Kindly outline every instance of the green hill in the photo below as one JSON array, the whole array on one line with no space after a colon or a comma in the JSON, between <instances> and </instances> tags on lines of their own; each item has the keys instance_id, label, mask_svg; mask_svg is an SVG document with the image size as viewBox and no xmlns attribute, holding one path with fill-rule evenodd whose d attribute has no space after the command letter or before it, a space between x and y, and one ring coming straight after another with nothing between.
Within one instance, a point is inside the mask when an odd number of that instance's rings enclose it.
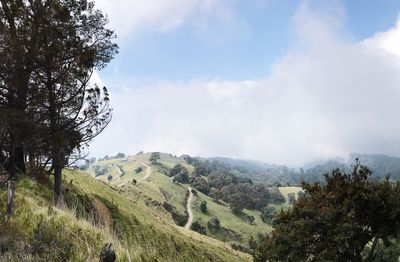
<instances>
[{"instance_id":1,"label":"green hill","mask_svg":"<svg viewBox=\"0 0 400 262\"><path fill-rule=\"evenodd\" d=\"M148 207L150 211L169 223L184 226L188 217L186 207L188 192L188 184L174 183L168 175L170 169L179 163L187 169L190 175L193 173L194 166L187 164L183 159L167 154L161 154L161 158L156 165L150 165L149 161L150 153L139 155L99 161L89 170L97 179L108 182L121 192L124 197L132 199ZM239 214L234 214L227 203L220 201L217 202L208 196L198 191L193 197L191 205L193 216L193 221L197 226L200 225L204 234L239 248L248 247L248 240L252 237L256 237L258 233L266 233L272 230L271 225L263 222L260 217L261 212L256 210L249 210L245 209ZM216 230L208 225L216 217L220 222L220 227ZM200 206L203 201L207 201L207 212L202 212ZM151 175L146 178L148 167L151 171ZM253 217L255 221L249 222L248 217ZM99 172L99 170L106 170L106 172ZM136 184L131 182L135 180Z\"/></svg>"},{"instance_id":2,"label":"green hill","mask_svg":"<svg viewBox=\"0 0 400 262\"><path fill-rule=\"evenodd\" d=\"M137 175L132 173L145 157L122 164L124 176L110 164L119 162L113 160L99 164L110 165L109 172L116 176L111 185L102 181L103 177L97 180L86 172L71 170L64 170L64 194L65 206L63 210L55 209L52 205L53 198L51 188L51 182L41 178L40 183L35 179L27 177L20 177L17 182L16 197L16 215L10 219L0 216L0 261L98 261L100 251L105 243L112 243L116 251L118 261L251 261L251 256L234 250L228 245L209 237L179 227L168 217L169 213L158 203L166 197L160 191L164 183L165 191L174 186L173 191L167 191L171 194L170 203L178 203L184 199L180 196L186 189L168 183L160 174L149 177L158 183L139 181L137 185L127 185L132 176L138 179L145 177L143 172ZM0 198L0 210L5 210L5 192L1 189ZM117 183L128 183L122 186L113 186ZM185 210L176 204L178 212Z\"/></svg>"}]
</instances>

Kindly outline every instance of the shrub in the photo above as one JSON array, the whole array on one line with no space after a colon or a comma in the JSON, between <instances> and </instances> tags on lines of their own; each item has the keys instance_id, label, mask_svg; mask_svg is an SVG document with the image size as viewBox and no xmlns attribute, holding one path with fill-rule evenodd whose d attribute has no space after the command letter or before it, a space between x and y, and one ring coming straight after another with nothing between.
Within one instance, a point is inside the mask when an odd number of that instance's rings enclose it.
<instances>
[{"instance_id":1,"label":"shrub","mask_svg":"<svg viewBox=\"0 0 400 262\"><path fill-rule=\"evenodd\" d=\"M207 235L207 231L205 227L201 225L198 221L195 221L191 226L191 230L192 230L204 235Z\"/></svg>"},{"instance_id":2,"label":"shrub","mask_svg":"<svg viewBox=\"0 0 400 262\"><path fill-rule=\"evenodd\" d=\"M207 202L206 201L202 201L200 205L200 209L202 213L207 213Z\"/></svg>"}]
</instances>

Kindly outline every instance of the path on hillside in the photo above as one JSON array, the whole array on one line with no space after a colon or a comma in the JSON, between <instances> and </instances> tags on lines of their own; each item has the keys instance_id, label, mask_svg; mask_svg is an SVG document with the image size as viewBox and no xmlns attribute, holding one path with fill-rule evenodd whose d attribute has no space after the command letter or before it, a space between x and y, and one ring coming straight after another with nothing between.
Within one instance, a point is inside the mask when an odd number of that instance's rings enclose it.
<instances>
[{"instance_id":1,"label":"path on hillside","mask_svg":"<svg viewBox=\"0 0 400 262\"><path fill-rule=\"evenodd\" d=\"M103 202L96 197L95 196L93 203L95 208L98 215L100 224L104 225L112 231L114 227L114 222L111 211L109 209Z\"/></svg>"},{"instance_id":2,"label":"path on hillside","mask_svg":"<svg viewBox=\"0 0 400 262\"><path fill-rule=\"evenodd\" d=\"M121 167L117 165L118 166L114 166L117 168L118 175L117 179L114 180L119 181L120 181L122 177L122 176L124 173ZM128 182L126 181L124 182L123 182L119 184L116 185L118 186L122 186L126 184Z\"/></svg>"},{"instance_id":3,"label":"path on hillside","mask_svg":"<svg viewBox=\"0 0 400 262\"><path fill-rule=\"evenodd\" d=\"M150 166L143 162L141 163L147 168L146 171L146 175L142 178L138 181L144 181L148 179L151 175L152 174L152 170Z\"/></svg>"},{"instance_id":4,"label":"path on hillside","mask_svg":"<svg viewBox=\"0 0 400 262\"><path fill-rule=\"evenodd\" d=\"M191 205L193 195L191 187L188 187L189 195L187 201L187 206L188 220L184 227L186 229L190 229L191 226L193 221L193 215Z\"/></svg>"},{"instance_id":5,"label":"path on hillside","mask_svg":"<svg viewBox=\"0 0 400 262\"><path fill-rule=\"evenodd\" d=\"M141 164L145 166L146 168L146 175L142 178L137 180L137 182L144 181L148 179L152 174L152 170L151 167L143 162ZM129 182L127 179L126 181L125 181L116 185L119 187L122 187L123 186ZM121 173L123 172L119 169L119 170Z\"/></svg>"}]
</instances>

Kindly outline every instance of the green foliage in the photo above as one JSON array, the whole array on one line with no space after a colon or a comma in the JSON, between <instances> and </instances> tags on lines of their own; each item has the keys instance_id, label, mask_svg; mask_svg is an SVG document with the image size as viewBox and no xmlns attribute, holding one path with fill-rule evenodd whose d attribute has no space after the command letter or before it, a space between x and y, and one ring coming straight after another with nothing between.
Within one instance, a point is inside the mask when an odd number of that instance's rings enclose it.
<instances>
[{"instance_id":1,"label":"green foliage","mask_svg":"<svg viewBox=\"0 0 400 262\"><path fill-rule=\"evenodd\" d=\"M64 171L65 181L75 181L67 186L64 196L68 198L68 203L62 211L50 205L53 200L51 188L39 184L35 181L28 178L23 178L17 181L16 208L16 214L11 220L0 214L0 261L36 261L40 262L55 261L98 261L101 248L107 243L112 242L116 252L118 261L171 261L219 261L245 261L249 259L222 248L221 244L204 237L195 236L189 237L181 232L177 227L159 220L144 206L130 198L121 191L119 192L83 172L75 171ZM90 211L95 197L104 204L111 215L113 224L110 228L96 222L96 215ZM0 210L4 211L6 194L0 189ZM87 209L89 214L84 214ZM92 213L95 217L91 218Z\"/></svg>"},{"instance_id":2,"label":"green foliage","mask_svg":"<svg viewBox=\"0 0 400 262\"><path fill-rule=\"evenodd\" d=\"M191 228L190 229L204 235L207 235L207 231L205 227L201 225L198 221L195 221L191 226Z\"/></svg>"},{"instance_id":3,"label":"green foliage","mask_svg":"<svg viewBox=\"0 0 400 262\"><path fill-rule=\"evenodd\" d=\"M275 208L269 206L265 206L261 211L261 215L260 216L263 222L266 223L271 223L273 218L274 218L275 214L276 213Z\"/></svg>"},{"instance_id":4,"label":"green foliage","mask_svg":"<svg viewBox=\"0 0 400 262\"><path fill-rule=\"evenodd\" d=\"M209 222L208 221L207 225L210 231L215 232L215 231L219 231L221 228L221 224L220 220L216 217L212 217L214 218L211 218Z\"/></svg>"},{"instance_id":5,"label":"green foliage","mask_svg":"<svg viewBox=\"0 0 400 262\"><path fill-rule=\"evenodd\" d=\"M246 218L249 224L253 224L255 220L255 217L251 215L249 216L246 217Z\"/></svg>"},{"instance_id":6,"label":"green foliage","mask_svg":"<svg viewBox=\"0 0 400 262\"><path fill-rule=\"evenodd\" d=\"M291 206L292 205L294 204L296 200L296 196L295 193L288 193L288 202Z\"/></svg>"},{"instance_id":7,"label":"green foliage","mask_svg":"<svg viewBox=\"0 0 400 262\"><path fill-rule=\"evenodd\" d=\"M160 153L158 152L153 152L150 157L149 160L152 163L150 164L156 165L158 160L162 159L161 158Z\"/></svg>"},{"instance_id":8,"label":"green foliage","mask_svg":"<svg viewBox=\"0 0 400 262\"><path fill-rule=\"evenodd\" d=\"M186 223L188 219L188 215L186 214L182 214L172 205L166 202L164 202L163 205L164 209L170 213L172 217L176 224L180 226L184 226Z\"/></svg>"},{"instance_id":9,"label":"green foliage","mask_svg":"<svg viewBox=\"0 0 400 262\"><path fill-rule=\"evenodd\" d=\"M207 194L209 190L209 185L206 179L202 177L196 177L193 182L192 185L199 191L203 193Z\"/></svg>"},{"instance_id":10,"label":"green foliage","mask_svg":"<svg viewBox=\"0 0 400 262\"><path fill-rule=\"evenodd\" d=\"M255 261L316 261L371 261L375 256L379 241L389 244L391 238L396 237L400 229L400 183L395 184L387 180L382 181L370 180L371 172L367 167L356 164L351 173L342 173L339 169L325 176L325 184L303 182L304 194L297 200L292 208L286 211L282 211L276 218L274 225L275 229L269 238L265 239L259 246L257 253L260 259ZM368 249L367 244L372 244L368 252L362 252Z\"/></svg>"},{"instance_id":11,"label":"green foliage","mask_svg":"<svg viewBox=\"0 0 400 262\"><path fill-rule=\"evenodd\" d=\"M207 202L206 201L202 201L200 205L200 209L202 213L207 213Z\"/></svg>"},{"instance_id":12,"label":"green foliage","mask_svg":"<svg viewBox=\"0 0 400 262\"><path fill-rule=\"evenodd\" d=\"M105 175L107 172L107 168L106 168L99 166L95 166L95 176L97 177Z\"/></svg>"},{"instance_id":13,"label":"green foliage","mask_svg":"<svg viewBox=\"0 0 400 262\"><path fill-rule=\"evenodd\" d=\"M142 172L143 170L143 168L139 166L139 168L138 166L135 170L135 173L138 174Z\"/></svg>"},{"instance_id":14,"label":"green foliage","mask_svg":"<svg viewBox=\"0 0 400 262\"><path fill-rule=\"evenodd\" d=\"M174 166L169 173L169 177L173 177L173 182L183 183L185 184L189 182L189 174L186 168L180 164L178 164Z\"/></svg>"}]
</instances>

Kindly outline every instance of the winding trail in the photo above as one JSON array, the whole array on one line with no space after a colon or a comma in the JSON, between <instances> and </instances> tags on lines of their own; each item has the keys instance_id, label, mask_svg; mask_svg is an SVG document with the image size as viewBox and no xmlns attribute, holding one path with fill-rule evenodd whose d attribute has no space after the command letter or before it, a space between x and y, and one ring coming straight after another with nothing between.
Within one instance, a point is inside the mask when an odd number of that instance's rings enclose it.
<instances>
[{"instance_id":1,"label":"winding trail","mask_svg":"<svg viewBox=\"0 0 400 262\"><path fill-rule=\"evenodd\" d=\"M187 206L188 220L184 227L186 229L190 229L191 226L193 221L193 215L191 205L192 200L193 196L192 190L190 186L188 187L189 195L189 196L187 200Z\"/></svg>"},{"instance_id":2,"label":"winding trail","mask_svg":"<svg viewBox=\"0 0 400 262\"><path fill-rule=\"evenodd\" d=\"M152 172L151 167L143 162L142 164L145 166L146 166L147 170L146 168L146 175L138 181L144 181L146 180L151 176Z\"/></svg>"},{"instance_id":3,"label":"winding trail","mask_svg":"<svg viewBox=\"0 0 400 262\"><path fill-rule=\"evenodd\" d=\"M150 166L143 162L141 164L145 166L146 168L146 175L142 178L137 180L137 182L146 181L152 174L152 170ZM129 180L127 180L121 183L117 184L118 187L122 187L123 186L129 182ZM120 171L120 175L119 179L121 179L122 170L118 167L119 173Z\"/></svg>"}]
</instances>

